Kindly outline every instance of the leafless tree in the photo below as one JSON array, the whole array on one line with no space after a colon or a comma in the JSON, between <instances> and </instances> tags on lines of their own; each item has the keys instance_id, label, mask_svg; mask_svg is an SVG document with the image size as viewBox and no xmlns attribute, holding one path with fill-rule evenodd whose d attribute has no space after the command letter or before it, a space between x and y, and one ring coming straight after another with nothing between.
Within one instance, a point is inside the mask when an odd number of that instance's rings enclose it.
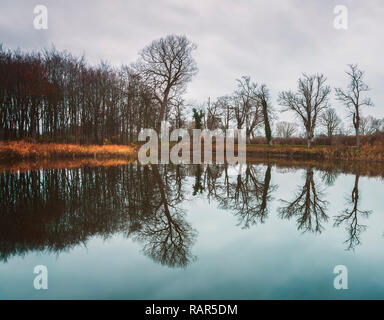
<instances>
[{"instance_id":1,"label":"leafless tree","mask_svg":"<svg viewBox=\"0 0 384 320\"><path fill-rule=\"evenodd\" d=\"M220 107L220 103L216 102L211 103L210 97L208 100L206 116L206 128L210 130L218 129L221 125L221 114L222 110Z\"/></svg>"},{"instance_id":2,"label":"leafless tree","mask_svg":"<svg viewBox=\"0 0 384 320\"><path fill-rule=\"evenodd\" d=\"M350 82L346 90L340 88L336 88L337 99L343 103L347 108L353 118L353 125L355 129L356 137L356 145L359 149L360 145L360 132L361 108L364 106L373 106L373 103L370 98L362 96L364 92L369 91L369 87L363 80L364 76L364 72L358 68L358 64L349 64L349 70L345 72L349 76Z\"/></svg>"},{"instance_id":3,"label":"leafless tree","mask_svg":"<svg viewBox=\"0 0 384 320\"><path fill-rule=\"evenodd\" d=\"M302 120L306 131L307 144L310 148L318 118L323 110L328 106L328 97L332 89L326 84L326 78L323 74L309 75L303 74L303 77L298 80L298 92L288 91L284 91L279 94L279 102L283 107L282 112L290 110L295 112L297 117Z\"/></svg>"},{"instance_id":4,"label":"leafless tree","mask_svg":"<svg viewBox=\"0 0 384 320\"><path fill-rule=\"evenodd\" d=\"M160 106L157 128L159 130L161 121L167 120L168 108L168 103L170 99L177 96L184 91L187 84L197 72L197 68L196 63L192 56L192 52L196 49L196 45L189 40L185 35L172 35L174 34L153 41L140 52L140 58L135 66L143 77L145 82L152 87L154 95Z\"/></svg>"},{"instance_id":5,"label":"leafless tree","mask_svg":"<svg viewBox=\"0 0 384 320\"><path fill-rule=\"evenodd\" d=\"M218 108L220 109L221 121L223 128L224 129L228 129L231 121L232 121L233 117L233 110L231 107L231 97L227 96L222 96L218 98L217 98L216 102L215 102Z\"/></svg>"},{"instance_id":6,"label":"leafless tree","mask_svg":"<svg viewBox=\"0 0 384 320\"><path fill-rule=\"evenodd\" d=\"M237 80L238 84L237 88L234 93L233 98L233 103L232 107L234 116L234 120L236 121L237 129L242 129L245 125L247 139L247 143L250 143L250 137L254 130L258 125L262 123L263 119L261 106L259 102L259 96L258 87L256 83L252 82L249 76L244 76Z\"/></svg>"},{"instance_id":7,"label":"leafless tree","mask_svg":"<svg viewBox=\"0 0 384 320\"><path fill-rule=\"evenodd\" d=\"M285 138L289 138L293 136L297 131L296 126L294 123L282 121L283 122L278 122L276 125L276 133L277 137Z\"/></svg>"},{"instance_id":8,"label":"leafless tree","mask_svg":"<svg viewBox=\"0 0 384 320\"><path fill-rule=\"evenodd\" d=\"M338 116L334 108L329 108L321 115L320 120L321 124L326 128L328 136L331 139L339 127L341 123L341 119Z\"/></svg>"}]
</instances>

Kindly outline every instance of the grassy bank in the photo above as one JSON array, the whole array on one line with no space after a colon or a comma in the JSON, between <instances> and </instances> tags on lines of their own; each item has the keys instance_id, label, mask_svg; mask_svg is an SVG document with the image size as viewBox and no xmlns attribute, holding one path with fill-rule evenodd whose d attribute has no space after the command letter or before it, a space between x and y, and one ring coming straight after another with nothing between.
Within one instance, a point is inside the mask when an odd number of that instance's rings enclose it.
<instances>
[{"instance_id":1,"label":"grassy bank","mask_svg":"<svg viewBox=\"0 0 384 320\"><path fill-rule=\"evenodd\" d=\"M14 161L27 160L50 159L73 159L80 158L78 159L91 158L95 159L100 158L123 158L135 156L136 152L135 148L130 146L114 145L107 145L103 146L95 145L83 145L65 144L45 143L47 144L30 143L22 141L14 141L12 142L0 142L0 161Z\"/></svg>"},{"instance_id":2,"label":"grassy bank","mask_svg":"<svg viewBox=\"0 0 384 320\"><path fill-rule=\"evenodd\" d=\"M18 141L12 142L0 142L0 162L53 159L123 159L136 157L139 146L107 145L102 146L94 145L57 144L51 143L41 144ZM247 145L247 158L283 159L290 160L322 160L363 161L384 161L384 143L378 141L376 142L363 144L360 149L351 146L339 145L322 146L318 145L310 148L300 145L275 145L272 147L265 145L257 144ZM213 150L216 149L214 144Z\"/></svg>"},{"instance_id":3,"label":"grassy bank","mask_svg":"<svg viewBox=\"0 0 384 320\"><path fill-rule=\"evenodd\" d=\"M45 170L68 169L72 169L86 167L109 167L125 165L132 163L134 161L131 159L103 159L83 158L81 159L73 159L75 160L68 159L54 160L50 159L34 160L26 160L7 162L0 162L0 172L24 172L32 170Z\"/></svg>"},{"instance_id":4,"label":"grassy bank","mask_svg":"<svg viewBox=\"0 0 384 320\"><path fill-rule=\"evenodd\" d=\"M259 157L277 159L283 159L304 160L308 159L317 160L332 160L355 161L384 161L384 144L379 142L372 144L363 144L359 150L355 147L339 145L325 146L316 146L309 148L302 146L275 145L272 147L265 145L247 145L247 157Z\"/></svg>"}]
</instances>

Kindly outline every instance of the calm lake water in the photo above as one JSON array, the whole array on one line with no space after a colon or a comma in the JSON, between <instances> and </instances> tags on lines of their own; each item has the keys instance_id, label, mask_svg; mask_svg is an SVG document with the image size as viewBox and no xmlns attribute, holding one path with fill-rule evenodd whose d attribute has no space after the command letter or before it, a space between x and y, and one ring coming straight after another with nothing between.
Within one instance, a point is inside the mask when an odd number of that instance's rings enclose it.
<instances>
[{"instance_id":1,"label":"calm lake water","mask_svg":"<svg viewBox=\"0 0 384 320\"><path fill-rule=\"evenodd\" d=\"M241 168L221 165L201 166L141 166L132 164L121 166L0 173L0 299L7 299L223 299L384 299L384 178L366 176L357 169L347 174L338 169L319 170L309 164L298 167L280 166L269 164L250 164ZM48 290L35 290L33 285L35 265L45 265L48 269ZM348 269L348 290L335 290L333 268L338 265L345 265Z\"/></svg>"}]
</instances>

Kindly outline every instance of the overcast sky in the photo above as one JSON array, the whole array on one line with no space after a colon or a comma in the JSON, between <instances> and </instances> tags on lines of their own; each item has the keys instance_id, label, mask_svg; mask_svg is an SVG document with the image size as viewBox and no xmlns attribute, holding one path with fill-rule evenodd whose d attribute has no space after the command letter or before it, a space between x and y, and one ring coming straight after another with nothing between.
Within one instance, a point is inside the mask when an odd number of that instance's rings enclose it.
<instances>
[{"instance_id":1,"label":"overcast sky","mask_svg":"<svg viewBox=\"0 0 384 320\"><path fill-rule=\"evenodd\" d=\"M85 54L90 63L95 64L102 59L114 65L129 64L137 59L138 51L152 40L171 33L185 34L199 46L194 55L200 71L189 86L186 98L201 102L207 99L231 93L235 86L235 79L247 74L257 83L265 83L270 87L274 104L277 108L277 95L279 91L296 88L298 78L302 72L311 73L320 72L326 75L331 86L346 86L347 80L344 72L348 63L358 63L366 73L366 81L372 89L370 93L376 107L364 110L365 115L371 114L377 117L384 117L384 81L383 66L384 0L340 0L336 1L272 0L243 1L177 0L118 0L100 1L90 0L78 1L70 0L62 1L0 0L0 40L6 48L19 48L23 50L38 50L53 44L60 50L65 49L76 55ZM33 26L34 7L40 4L48 7L48 30L35 30ZM336 16L333 12L335 5L345 5L348 9L348 30L335 30L333 23ZM341 106L332 100L340 115L345 115ZM291 118L288 114L282 114L279 119Z\"/></svg>"}]
</instances>

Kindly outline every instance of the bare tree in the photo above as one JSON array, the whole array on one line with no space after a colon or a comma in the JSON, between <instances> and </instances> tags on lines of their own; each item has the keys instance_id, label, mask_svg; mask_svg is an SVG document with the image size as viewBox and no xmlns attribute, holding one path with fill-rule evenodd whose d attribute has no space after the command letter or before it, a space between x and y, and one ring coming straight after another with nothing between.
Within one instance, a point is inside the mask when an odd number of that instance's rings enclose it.
<instances>
[{"instance_id":1,"label":"bare tree","mask_svg":"<svg viewBox=\"0 0 384 320\"><path fill-rule=\"evenodd\" d=\"M328 136L331 140L336 131L339 127L341 123L341 119L338 116L334 108L329 108L321 115L320 120L321 124L326 128Z\"/></svg>"},{"instance_id":2,"label":"bare tree","mask_svg":"<svg viewBox=\"0 0 384 320\"><path fill-rule=\"evenodd\" d=\"M221 120L223 128L224 129L228 129L230 123L233 118L233 110L231 107L231 98L228 96L223 96L218 98L217 98L216 102L217 106L220 110Z\"/></svg>"},{"instance_id":3,"label":"bare tree","mask_svg":"<svg viewBox=\"0 0 384 320\"><path fill-rule=\"evenodd\" d=\"M276 125L276 133L277 137L285 138L289 138L293 136L296 132L296 126L294 123L282 121L283 122L278 122Z\"/></svg>"},{"instance_id":4,"label":"bare tree","mask_svg":"<svg viewBox=\"0 0 384 320\"><path fill-rule=\"evenodd\" d=\"M213 130L219 128L221 124L221 113L222 111L218 102L213 102L212 104L210 98L208 98L207 111L206 123L206 127L210 130Z\"/></svg>"},{"instance_id":5,"label":"bare tree","mask_svg":"<svg viewBox=\"0 0 384 320\"><path fill-rule=\"evenodd\" d=\"M257 84L252 82L249 76L244 76L237 80L238 86L234 93L233 98L233 103L232 107L233 111L234 119L236 121L237 129L242 129L245 125L247 139L247 143L250 143L250 136L258 125L262 123L263 119L262 115L261 108L259 101L259 95L258 91Z\"/></svg>"},{"instance_id":6,"label":"bare tree","mask_svg":"<svg viewBox=\"0 0 384 320\"><path fill-rule=\"evenodd\" d=\"M140 58L138 62L135 66L143 77L146 83L152 87L155 98L160 105L157 128L159 131L161 121L166 120L168 112L168 103L170 99L177 96L184 91L186 85L197 72L197 68L196 63L192 56L192 51L196 49L196 45L191 42L185 35L172 35L174 34L153 41L140 52Z\"/></svg>"},{"instance_id":7,"label":"bare tree","mask_svg":"<svg viewBox=\"0 0 384 320\"><path fill-rule=\"evenodd\" d=\"M303 74L303 78L298 79L298 92L288 91L284 91L279 94L279 102L283 107L282 111L284 112L290 110L295 112L297 117L302 120L306 131L308 149L311 145L311 143L314 136L314 132L318 118L323 110L328 106L328 97L331 91L331 88L325 84L326 78L323 74L309 75Z\"/></svg>"},{"instance_id":8,"label":"bare tree","mask_svg":"<svg viewBox=\"0 0 384 320\"><path fill-rule=\"evenodd\" d=\"M346 106L353 118L353 125L355 129L356 137L356 145L359 149L360 145L360 119L361 108L364 106L373 106L373 103L369 97L362 98L362 93L369 91L369 87L363 80L364 76L364 72L358 68L357 64L349 64L349 70L345 72L350 77L350 82L346 90L339 88L335 88L336 92L337 98L340 101Z\"/></svg>"}]
</instances>

